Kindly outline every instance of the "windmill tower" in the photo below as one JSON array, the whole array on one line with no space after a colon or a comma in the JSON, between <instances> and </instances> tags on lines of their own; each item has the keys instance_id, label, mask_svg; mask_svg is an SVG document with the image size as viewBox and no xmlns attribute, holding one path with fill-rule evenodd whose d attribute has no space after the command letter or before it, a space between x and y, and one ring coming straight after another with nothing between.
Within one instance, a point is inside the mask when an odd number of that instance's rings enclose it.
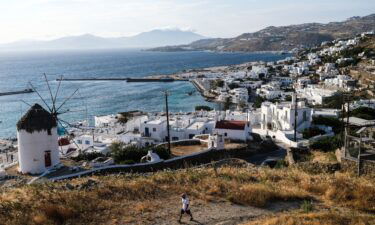
<instances>
[{"instance_id":1,"label":"windmill tower","mask_svg":"<svg viewBox=\"0 0 375 225\"><path fill-rule=\"evenodd\" d=\"M57 126L57 122L53 115L38 104L34 104L27 112L17 123L18 152L19 164L19 171L22 173L39 174L60 163L59 156Z\"/></svg>"},{"instance_id":2,"label":"windmill tower","mask_svg":"<svg viewBox=\"0 0 375 225\"><path fill-rule=\"evenodd\" d=\"M66 102L69 101L78 90L78 89L71 95L64 100L62 104L56 107L56 101L62 78L60 80L55 95L53 95L45 73L44 75L45 78L51 98L52 105L50 107L44 99L30 82L30 85L40 98L47 108L47 110L38 104L32 105L25 115L21 117L17 124L18 153L19 161L19 170L21 173L40 174L60 163L59 154L58 135L57 128L59 123L62 127L62 122L69 125L69 123L58 118L58 115L72 111L68 110L64 112L59 112Z\"/></svg>"}]
</instances>

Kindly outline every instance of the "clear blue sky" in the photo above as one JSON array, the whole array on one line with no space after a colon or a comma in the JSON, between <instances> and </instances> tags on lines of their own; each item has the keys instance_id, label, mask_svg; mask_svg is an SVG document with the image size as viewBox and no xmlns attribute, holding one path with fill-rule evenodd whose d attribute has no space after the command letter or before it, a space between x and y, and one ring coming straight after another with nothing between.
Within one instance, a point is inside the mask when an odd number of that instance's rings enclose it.
<instances>
[{"instance_id":1,"label":"clear blue sky","mask_svg":"<svg viewBox=\"0 0 375 225\"><path fill-rule=\"evenodd\" d=\"M242 33L255 31L271 25L277 26L303 23L308 22L321 22L340 21L352 16L362 16L375 13L375 0L265 0L0 0L0 43L24 39L50 39L63 36L89 33L102 36L127 36L158 28L172 28L189 29L210 37L232 37Z\"/></svg>"}]
</instances>

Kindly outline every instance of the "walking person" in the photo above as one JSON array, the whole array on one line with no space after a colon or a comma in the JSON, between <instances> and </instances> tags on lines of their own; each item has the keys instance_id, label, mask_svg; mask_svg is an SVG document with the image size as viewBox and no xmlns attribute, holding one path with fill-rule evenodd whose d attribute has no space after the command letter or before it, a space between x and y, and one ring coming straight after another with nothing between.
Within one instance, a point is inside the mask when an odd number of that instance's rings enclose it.
<instances>
[{"instance_id":1,"label":"walking person","mask_svg":"<svg viewBox=\"0 0 375 225\"><path fill-rule=\"evenodd\" d=\"M185 213L189 215L190 215L190 221L194 220L193 219L193 217L189 207L190 206L189 203L190 205L189 199L186 193L184 193L183 195L182 193L181 199L182 203L182 207L180 212L180 216L178 221L180 224L182 216Z\"/></svg>"}]
</instances>

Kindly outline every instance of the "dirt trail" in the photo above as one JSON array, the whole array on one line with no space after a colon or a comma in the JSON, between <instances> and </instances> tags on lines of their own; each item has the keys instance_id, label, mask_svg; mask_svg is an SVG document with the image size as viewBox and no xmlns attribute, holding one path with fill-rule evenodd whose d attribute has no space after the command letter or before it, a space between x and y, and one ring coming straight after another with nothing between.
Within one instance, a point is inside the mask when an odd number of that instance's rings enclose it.
<instances>
[{"instance_id":1,"label":"dirt trail","mask_svg":"<svg viewBox=\"0 0 375 225\"><path fill-rule=\"evenodd\" d=\"M265 215L287 210L295 209L300 207L300 202L279 202L271 204L270 206L264 209L248 206L244 206L228 203L230 202L209 202L209 203L199 200L192 202L191 210L194 217L194 221L190 221L190 216L184 215L180 224L177 220L179 216L180 204L174 203L167 206L159 210L156 215L152 217L148 217L149 224L173 225L176 224L195 225L199 224L210 225L231 225L244 223L254 218Z\"/></svg>"}]
</instances>

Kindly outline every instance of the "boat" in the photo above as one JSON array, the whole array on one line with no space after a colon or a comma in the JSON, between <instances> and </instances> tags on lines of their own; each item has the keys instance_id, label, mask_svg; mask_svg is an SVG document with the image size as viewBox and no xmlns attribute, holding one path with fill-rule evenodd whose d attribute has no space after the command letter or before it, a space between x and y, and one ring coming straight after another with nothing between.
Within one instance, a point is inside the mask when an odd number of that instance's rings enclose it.
<instances>
[{"instance_id":1,"label":"boat","mask_svg":"<svg viewBox=\"0 0 375 225\"><path fill-rule=\"evenodd\" d=\"M33 89L29 88L27 89L25 89L20 91L6 92L0 93L0 96L13 95L20 94L29 93L33 93L34 91Z\"/></svg>"},{"instance_id":2,"label":"boat","mask_svg":"<svg viewBox=\"0 0 375 225\"><path fill-rule=\"evenodd\" d=\"M190 96L193 95L194 91L191 91L186 94Z\"/></svg>"}]
</instances>

